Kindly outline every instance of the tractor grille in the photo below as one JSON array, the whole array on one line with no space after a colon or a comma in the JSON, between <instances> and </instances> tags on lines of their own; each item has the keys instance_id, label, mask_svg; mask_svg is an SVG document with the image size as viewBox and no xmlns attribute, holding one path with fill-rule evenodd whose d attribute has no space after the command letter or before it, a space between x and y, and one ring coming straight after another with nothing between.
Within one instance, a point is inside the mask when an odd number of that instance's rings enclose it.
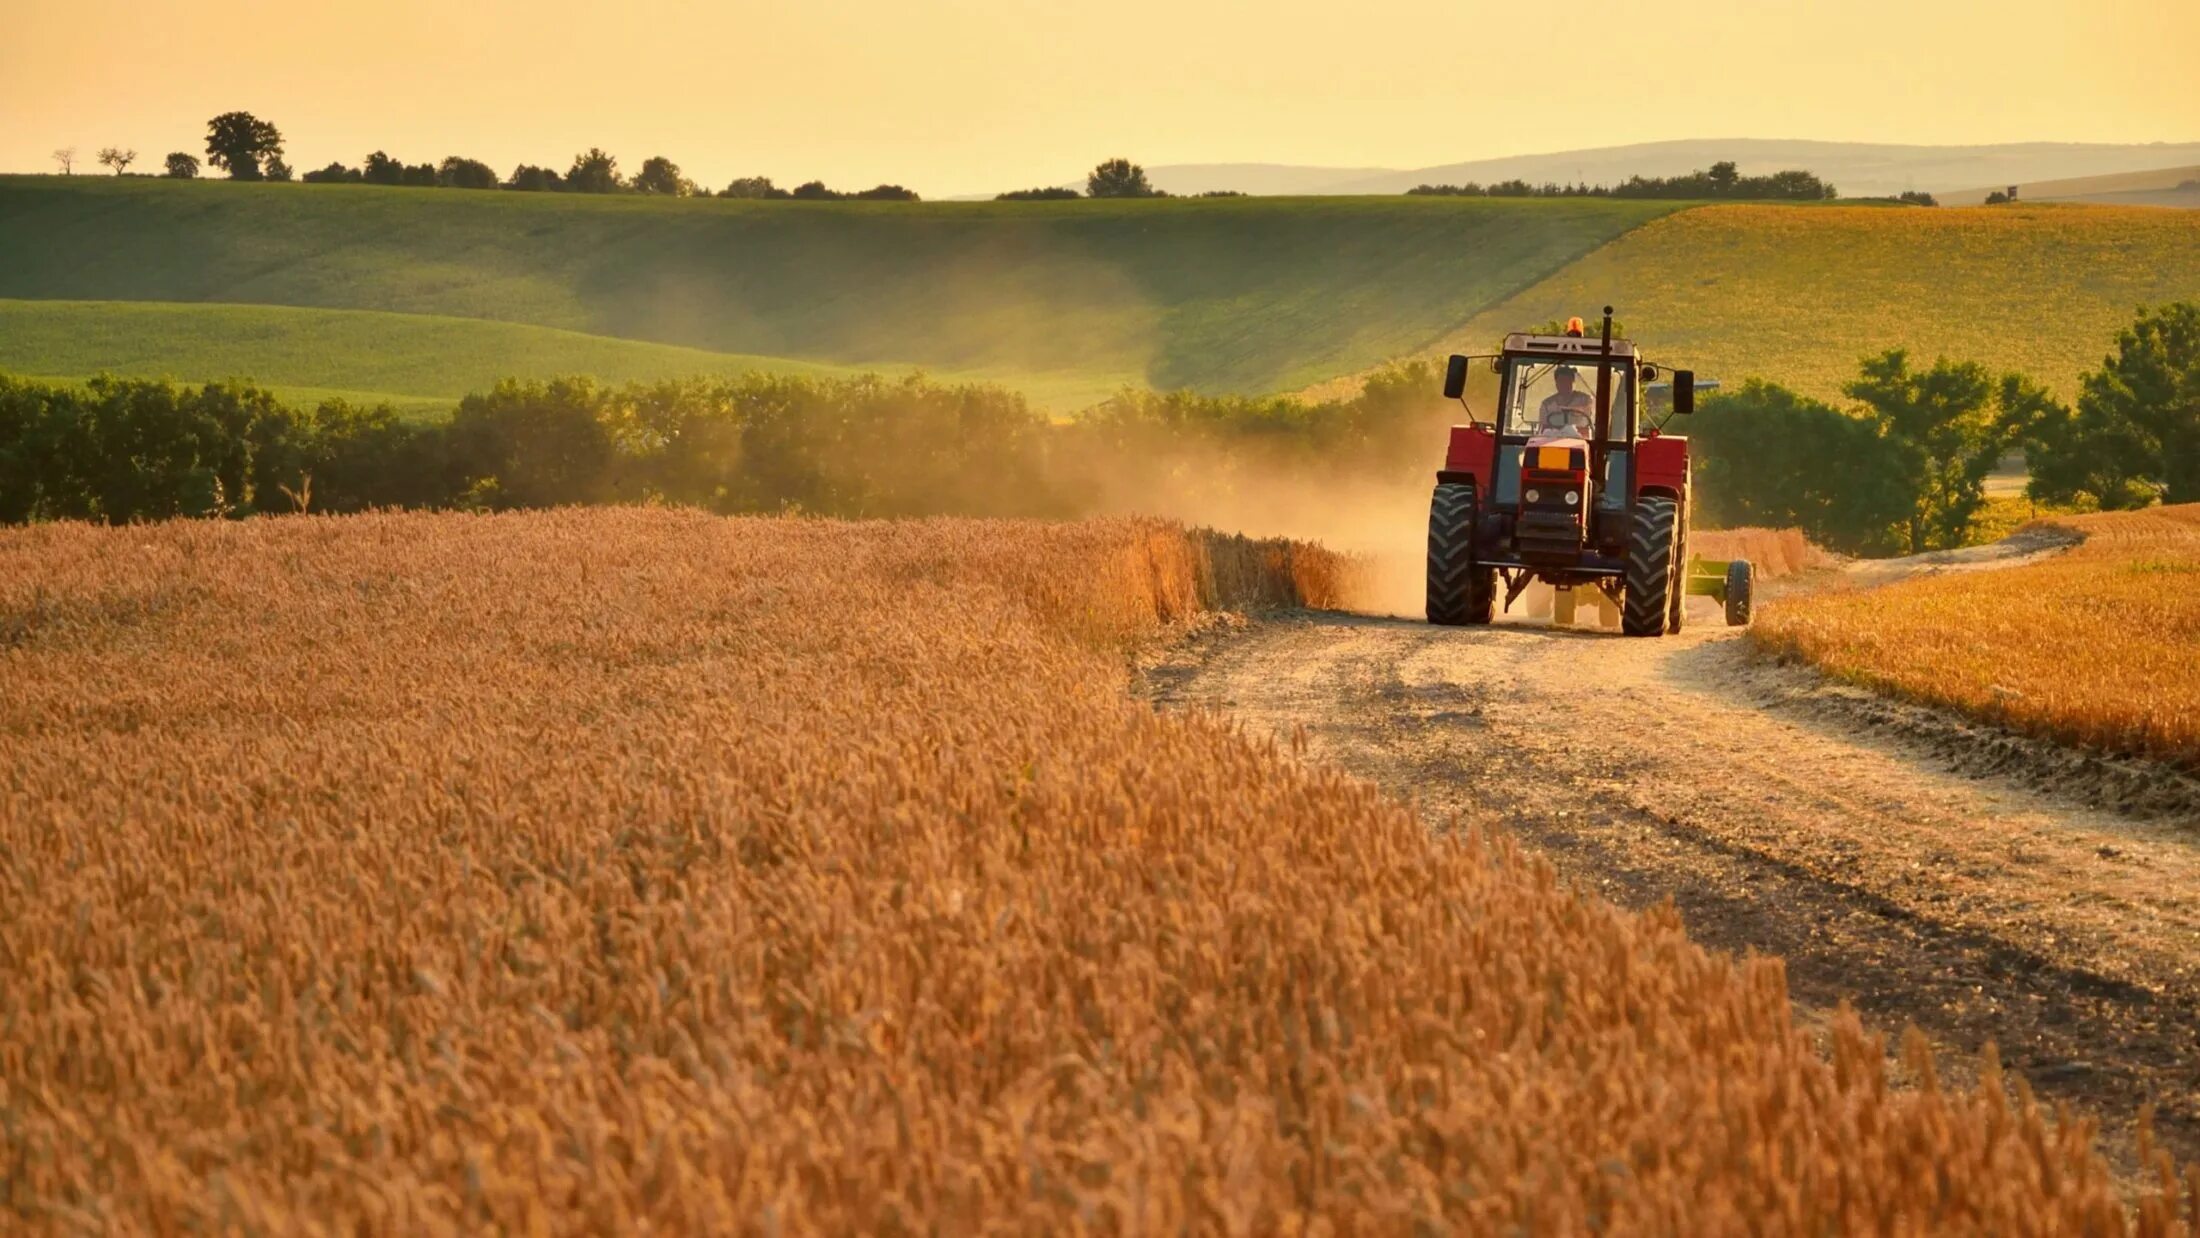
<instances>
[{"instance_id":1,"label":"tractor grille","mask_svg":"<svg viewBox=\"0 0 2200 1238\"><path fill-rule=\"evenodd\" d=\"M1584 471L1571 468L1524 467L1521 474L1520 513L1515 529L1517 544L1523 554L1537 557L1578 555L1583 545L1587 500ZM1556 464L1573 454L1569 449L1548 447L1535 450ZM1538 466L1545 462L1532 451L1528 458Z\"/></svg>"}]
</instances>

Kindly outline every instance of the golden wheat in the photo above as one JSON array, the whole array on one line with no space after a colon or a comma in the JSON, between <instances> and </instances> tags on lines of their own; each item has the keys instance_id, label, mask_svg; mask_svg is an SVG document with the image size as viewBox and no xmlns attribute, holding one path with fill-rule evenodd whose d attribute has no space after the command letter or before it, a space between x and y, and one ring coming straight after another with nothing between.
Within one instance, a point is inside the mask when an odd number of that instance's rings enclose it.
<instances>
[{"instance_id":1,"label":"golden wheat","mask_svg":"<svg viewBox=\"0 0 2200 1238\"><path fill-rule=\"evenodd\" d=\"M1201 539L1151 522L834 524L611 508L493 517L400 515L11 530L0 541L0 1225L62 1231L1418 1232L1423 1231L2183 1233L2175 1180L2127 1214L2082 1124L2052 1124L1990 1071L1980 1093L1890 1087L1882 1048L1844 1016L1825 1050L1794 1026L1779 964L1705 954L1667 910L1637 917L1576 893L1479 829L1437 831L1358 781L1300 764L1212 719L1160 715L1125 696L1122 646L1242 589L1288 599L1332 570L1317 552Z\"/></svg>"},{"instance_id":2,"label":"golden wheat","mask_svg":"<svg viewBox=\"0 0 2200 1238\"><path fill-rule=\"evenodd\" d=\"M1846 678L1937 705L1951 707L2046 736L2200 767L2200 503L2132 512L2057 517L2044 523L2081 533L2084 543L2047 560L2001 570L1957 572L1909 580L1880 589L1834 591L1781 600L1765 607L1752 636L1774 650L1800 656Z\"/></svg>"}]
</instances>

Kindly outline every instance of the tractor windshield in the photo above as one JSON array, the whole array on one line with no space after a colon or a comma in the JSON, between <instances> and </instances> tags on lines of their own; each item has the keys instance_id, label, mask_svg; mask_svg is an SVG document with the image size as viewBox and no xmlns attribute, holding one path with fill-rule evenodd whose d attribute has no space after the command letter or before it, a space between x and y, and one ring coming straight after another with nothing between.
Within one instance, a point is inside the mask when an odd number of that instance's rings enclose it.
<instances>
[{"instance_id":1,"label":"tractor windshield","mask_svg":"<svg viewBox=\"0 0 2200 1238\"><path fill-rule=\"evenodd\" d=\"M1501 433L1521 437L1568 435L1586 438L1593 432L1598 368L1594 360L1566 361L1515 358L1509 362ZM1628 413L1632 367L1616 363L1612 366L1611 415L1607 441L1624 442L1628 436Z\"/></svg>"}]
</instances>

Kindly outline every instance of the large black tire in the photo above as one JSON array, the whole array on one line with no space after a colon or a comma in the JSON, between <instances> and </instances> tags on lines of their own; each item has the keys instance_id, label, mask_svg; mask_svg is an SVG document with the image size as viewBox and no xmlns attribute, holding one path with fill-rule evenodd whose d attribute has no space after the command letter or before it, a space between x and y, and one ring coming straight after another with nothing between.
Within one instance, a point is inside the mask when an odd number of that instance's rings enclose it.
<instances>
[{"instance_id":1,"label":"large black tire","mask_svg":"<svg viewBox=\"0 0 2200 1238\"><path fill-rule=\"evenodd\" d=\"M1725 584L1725 618L1728 626L1742 626L1749 623L1752 613L1753 591L1753 568L1749 561L1737 559L1730 562L1727 569Z\"/></svg>"},{"instance_id":2,"label":"large black tire","mask_svg":"<svg viewBox=\"0 0 2200 1238\"><path fill-rule=\"evenodd\" d=\"M1630 636L1660 636L1666 631L1674 583L1677 542L1677 506L1673 498L1646 495L1637 497L1632 516L1624 575L1624 593L1621 625L1623 633Z\"/></svg>"},{"instance_id":3,"label":"large black tire","mask_svg":"<svg viewBox=\"0 0 2200 1238\"><path fill-rule=\"evenodd\" d=\"M1474 556L1474 534L1480 508L1475 485L1471 482L1437 484L1433 493L1429 526L1426 613L1429 623L1448 626L1490 623L1494 614L1495 570L1479 567Z\"/></svg>"}]
</instances>

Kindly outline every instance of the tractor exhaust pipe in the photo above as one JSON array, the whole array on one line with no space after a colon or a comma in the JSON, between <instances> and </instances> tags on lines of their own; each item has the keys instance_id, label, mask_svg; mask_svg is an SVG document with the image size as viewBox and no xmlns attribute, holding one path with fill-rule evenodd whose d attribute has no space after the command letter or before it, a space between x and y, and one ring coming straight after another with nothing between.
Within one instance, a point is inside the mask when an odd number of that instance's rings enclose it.
<instances>
[{"instance_id":1,"label":"tractor exhaust pipe","mask_svg":"<svg viewBox=\"0 0 2200 1238\"><path fill-rule=\"evenodd\" d=\"M1611 403L1611 370L1610 366L1613 323L1613 306L1607 305L1603 309L1600 361L1598 369L1593 440L1590 445L1591 476L1600 487L1606 475L1605 464L1609 434Z\"/></svg>"}]
</instances>

